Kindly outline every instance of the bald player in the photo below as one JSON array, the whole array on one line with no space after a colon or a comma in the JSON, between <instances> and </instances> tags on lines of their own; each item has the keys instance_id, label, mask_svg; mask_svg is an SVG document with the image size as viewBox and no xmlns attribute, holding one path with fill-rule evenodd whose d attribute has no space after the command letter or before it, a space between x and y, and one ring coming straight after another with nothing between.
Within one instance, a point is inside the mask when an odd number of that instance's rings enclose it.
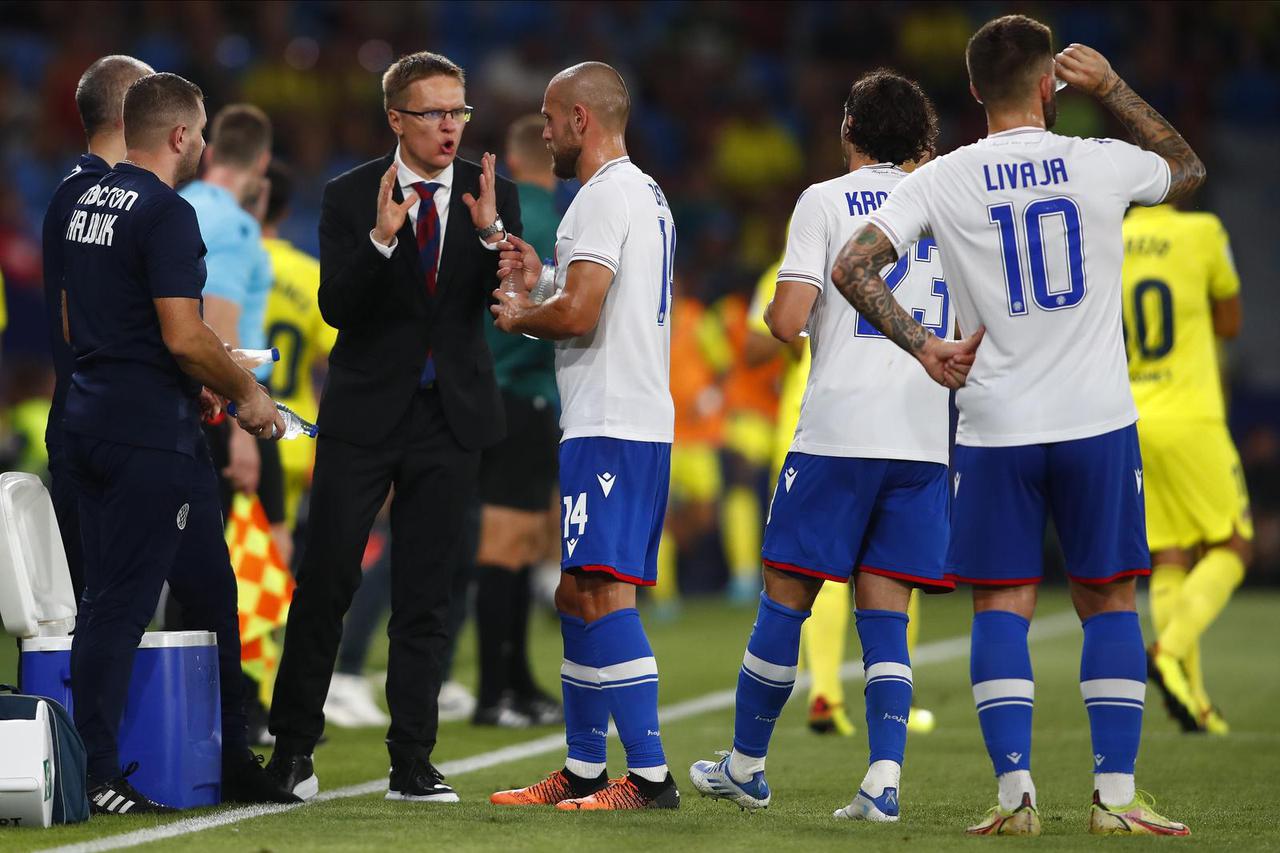
<instances>
[{"instance_id":1,"label":"bald player","mask_svg":"<svg viewBox=\"0 0 1280 853\"><path fill-rule=\"evenodd\" d=\"M530 787L493 794L491 801L499 805L553 805L562 810L620 810L679 807L679 793L667 768L660 737L657 710L657 666L636 609L636 587L654 585L657 575L656 559L667 499L675 413L669 389L670 305L675 226L667 201L656 182L630 162L623 139L631 102L622 78L610 66L592 61L567 68L551 80L543 102L544 132L558 178L578 178L583 186L556 231L556 267L544 267L534 248L512 237L501 255L499 277L523 272L523 289L496 290L495 321L501 331L556 340L556 379L562 403L560 457L563 574L555 598L561 620L564 649L562 681L568 752L565 767ZM611 714L626 751L628 773L610 782L606 770L606 734ZM537 305L530 293L539 281L554 281L555 293Z\"/></svg>"},{"instance_id":2,"label":"bald player","mask_svg":"<svg viewBox=\"0 0 1280 853\"><path fill-rule=\"evenodd\" d=\"M77 501L67 470L62 423L67 392L75 362L64 332L63 244L60 233L76 199L125 157L123 103L125 91L136 80L154 71L148 64L127 55L109 55L96 60L81 76L75 92L76 104L87 139L87 150L55 191L44 218L42 233L43 267L47 324L56 377L55 387L45 435L53 503L77 601L83 589L83 562Z\"/></svg>"}]
</instances>

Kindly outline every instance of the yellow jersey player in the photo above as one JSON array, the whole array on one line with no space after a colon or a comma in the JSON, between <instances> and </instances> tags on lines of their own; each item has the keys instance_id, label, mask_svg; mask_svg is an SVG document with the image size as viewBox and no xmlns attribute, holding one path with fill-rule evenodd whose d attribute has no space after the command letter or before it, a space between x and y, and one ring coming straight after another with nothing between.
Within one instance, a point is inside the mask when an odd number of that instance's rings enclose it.
<instances>
[{"instance_id":1,"label":"yellow jersey player","mask_svg":"<svg viewBox=\"0 0 1280 853\"><path fill-rule=\"evenodd\" d=\"M1216 342L1237 335L1241 320L1238 279L1225 230L1214 214L1181 212L1167 205L1132 209L1124 224L1123 304L1131 385L1138 409L1148 536L1153 568L1150 584L1151 613L1157 640L1149 651L1149 675L1162 690L1169 711L1187 731L1227 732L1227 725L1206 694L1199 662L1199 637L1224 609L1234 589L1241 583L1250 556L1252 533L1248 497L1237 452L1227 429Z\"/></svg>"},{"instance_id":2,"label":"yellow jersey player","mask_svg":"<svg viewBox=\"0 0 1280 853\"><path fill-rule=\"evenodd\" d=\"M811 672L807 724L814 733L852 736L857 731L844 706L844 691L840 670L844 661L852 603L847 589L835 584L824 584L812 605L810 618L802 625L800 662ZM789 347L773 337L765 321L765 309L774 296L777 276L780 261L763 272L757 284L748 319L748 341L745 347L745 361L758 364L787 350L775 424L771 477L775 482L792 444L811 365L811 351L805 339L800 347ZM914 733L929 733L936 727L936 719L929 709L912 707L907 728ZM913 590L908 609L908 650L914 652L919 634L920 593Z\"/></svg>"},{"instance_id":3,"label":"yellow jersey player","mask_svg":"<svg viewBox=\"0 0 1280 853\"><path fill-rule=\"evenodd\" d=\"M272 370L269 380L274 400L287 406L308 422L315 422L318 408L312 369L325 361L336 339L337 331L324 322L318 306L320 267L318 261L279 236L279 226L288 214L293 181L287 170L273 161L268 171L270 190L262 228L264 246L270 258L273 279L264 316L268 345L278 349L280 358ZM316 444L312 441L280 442L280 455L284 474L286 518L290 531L295 527L301 497L310 484Z\"/></svg>"}]
</instances>

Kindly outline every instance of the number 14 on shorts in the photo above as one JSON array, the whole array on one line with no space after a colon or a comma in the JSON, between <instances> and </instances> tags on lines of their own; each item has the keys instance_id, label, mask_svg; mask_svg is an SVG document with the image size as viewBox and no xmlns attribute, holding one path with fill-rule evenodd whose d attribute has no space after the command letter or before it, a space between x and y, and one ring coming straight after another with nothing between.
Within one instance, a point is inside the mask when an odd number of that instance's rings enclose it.
<instances>
[{"instance_id":1,"label":"number 14 on shorts","mask_svg":"<svg viewBox=\"0 0 1280 853\"><path fill-rule=\"evenodd\" d=\"M570 554L578 539L584 535L588 519L586 492L581 492L576 497L572 495L566 495L562 497L563 509L562 515L563 531L563 537L566 541L570 541L571 534L574 537L570 545ZM576 527L576 532L571 533L572 527Z\"/></svg>"}]
</instances>

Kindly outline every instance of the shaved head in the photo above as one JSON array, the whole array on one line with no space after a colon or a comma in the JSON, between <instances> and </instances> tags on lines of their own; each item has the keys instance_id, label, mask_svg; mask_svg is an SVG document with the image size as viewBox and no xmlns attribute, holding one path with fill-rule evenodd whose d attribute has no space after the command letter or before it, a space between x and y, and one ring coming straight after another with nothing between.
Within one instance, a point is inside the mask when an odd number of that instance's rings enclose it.
<instances>
[{"instance_id":1,"label":"shaved head","mask_svg":"<svg viewBox=\"0 0 1280 853\"><path fill-rule=\"evenodd\" d=\"M613 67L601 62L584 62L561 71L550 82L546 95L547 100L554 100L567 109L571 109L575 105L583 105L595 119L611 130L621 132L625 129L630 111L630 97L622 77Z\"/></svg>"},{"instance_id":2,"label":"shaved head","mask_svg":"<svg viewBox=\"0 0 1280 853\"><path fill-rule=\"evenodd\" d=\"M625 151L622 141L630 111L630 98L624 82L618 72L609 65L598 62L585 62L563 70L552 78L545 93L542 114L546 122L542 137L552 154L554 175L563 179L574 178L585 145L595 151L610 146Z\"/></svg>"},{"instance_id":3,"label":"shaved head","mask_svg":"<svg viewBox=\"0 0 1280 853\"><path fill-rule=\"evenodd\" d=\"M75 98L80 117L87 136L92 137L123 123L123 103L126 90L139 78L154 73L153 69L145 63L132 57L123 55L109 55L96 60L83 74L78 82Z\"/></svg>"}]
</instances>

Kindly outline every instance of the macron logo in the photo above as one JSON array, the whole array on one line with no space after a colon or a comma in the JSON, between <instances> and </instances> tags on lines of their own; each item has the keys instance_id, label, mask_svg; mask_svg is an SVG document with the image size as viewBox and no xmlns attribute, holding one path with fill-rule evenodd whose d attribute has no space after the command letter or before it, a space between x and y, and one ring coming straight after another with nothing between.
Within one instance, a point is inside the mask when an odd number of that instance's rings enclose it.
<instances>
[{"instance_id":1,"label":"macron logo","mask_svg":"<svg viewBox=\"0 0 1280 853\"><path fill-rule=\"evenodd\" d=\"M798 473L794 467L789 467L784 473L785 487L787 492L789 493Z\"/></svg>"},{"instance_id":2,"label":"macron logo","mask_svg":"<svg viewBox=\"0 0 1280 853\"><path fill-rule=\"evenodd\" d=\"M568 552L568 557L572 557L577 545L579 540L577 538L566 540L567 553Z\"/></svg>"},{"instance_id":3,"label":"macron logo","mask_svg":"<svg viewBox=\"0 0 1280 853\"><path fill-rule=\"evenodd\" d=\"M613 487L616 482L616 477L608 471L597 475L597 479L605 497L609 496Z\"/></svg>"},{"instance_id":4,"label":"macron logo","mask_svg":"<svg viewBox=\"0 0 1280 853\"><path fill-rule=\"evenodd\" d=\"M1141 495L1143 487L1143 473L1142 469L1135 469L1134 472L1137 491Z\"/></svg>"},{"instance_id":5,"label":"macron logo","mask_svg":"<svg viewBox=\"0 0 1280 853\"><path fill-rule=\"evenodd\" d=\"M958 491L961 480L961 473L957 472L954 476L953 481L953 497L958 497Z\"/></svg>"},{"instance_id":6,"label":"macron logo","mask_svg":"<svg viewBox=\"0 0 1280 853\"><path fill-rule=\"evenodd\" d=\"M1095 754L1094 758L1095 762L1095 766L1098 767L1105 761L1105 756L1101 754Z\"/></svg>"},{"instance_id":7,"label":"macron logo","mask_svg":"<svg viewBox=\"0 0 1280 853\"><path fill-rule=\"evenodd\" d=\"M1012 752L1005 755L1005 756L1011 763L1016 764L1021 760L1022 754L1018 752Z\"/></svg>"}]
</instances>

